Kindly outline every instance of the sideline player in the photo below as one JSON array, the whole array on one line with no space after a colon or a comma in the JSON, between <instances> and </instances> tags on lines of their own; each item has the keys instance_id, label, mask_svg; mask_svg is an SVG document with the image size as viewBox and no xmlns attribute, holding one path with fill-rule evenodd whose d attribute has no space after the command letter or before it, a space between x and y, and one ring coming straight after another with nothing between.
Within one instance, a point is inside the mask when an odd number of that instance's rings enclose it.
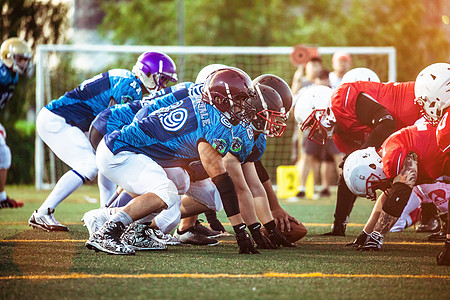
<instances>
[{"instance_id":1,"label":"sideline player","mask_svg":"<svg viewBox=\"0 0 450 300\"><path fill-rule=\"evenodd\" d=\"M20 75L24 75L28 76L29 72L32 68L32 53L31 49L26 43L26 42L18 38L9 38L3 42L0 48L0 54L1 58L0 63L0 110L3 109L12 96ZM5 190L8 169L11 167L11 152L9 147L6 142L6 130L0 123L0 208L15 208L23 206L23 202L17 201L8 197Z\"/></svg>"},{"instance_id":2,"label":"sideline player","mask_svg":"<svg viewBox=\"0 0 450 300\"><path fill-rule=\"evenodd\" d=\"M54 218L53 214L56 206L72 193L85 182L93 180L98 172L94 152L87 135L91 123L97 114L113 104L126 102L132 99L141 99L143 94L164 88L170 80L176 83L176 66L172 59L164 53L148 51L140 55L132 72L124 69L113 69L84 81L75 89L52 101L41 109L37 118L36 126L38 134L59 158L72 168L60 178L51 193L44 202L32 215L29 220L30 226L48 231L66 231L69 229ZM114 193L116 185L102 176L98 180L102 205Z\"/></svg>"}]
</instances>

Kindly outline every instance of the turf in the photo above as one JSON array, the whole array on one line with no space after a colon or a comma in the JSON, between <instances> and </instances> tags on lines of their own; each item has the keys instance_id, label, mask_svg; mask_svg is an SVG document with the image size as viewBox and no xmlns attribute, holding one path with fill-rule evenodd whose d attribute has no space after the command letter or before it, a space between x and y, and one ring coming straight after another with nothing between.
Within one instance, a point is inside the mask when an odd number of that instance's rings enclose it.
<instances>
[{"instance_id":1,"label":"turf","mask_svg":"<svg viewBox=\"0 0 450 300\"><path fill-rule=\"evenodd\" d=\"M426 241L426 234L417 234L412 227L401 233L390 233L385 242L384 251L379 253L363 253L344 246L359 234L365 221L370 213L373 203L364 199L358 199L352 213L346 237L329 237L320 235L328 231L334 210L335 194L329 198L291 202L284 199L280 200L283 207L307 226L308 234L292 249L262 250L260 255L239 255L234 238L222 238L219 246L169 246L169 251L153 252L140 252L133 256L121 257L90 251L83 245L89 234L80 221L84 212L97 207L96 203L89 203L84 199L98 198L97 188L93 184L80 188L57 208L55 215L58 220L69 226L70 231L65 233L47 233L27 226L27 221L33 210L39 207L50 191L37 191L31 186L9 186L7 190L10 197L24 201L25 207L18 209L0 209L0 299L216 299L449 299L450 268L437 266L435 257L443 245ZM220 212L219 217L223 222L227 222L224 214Z\"/></svg>"}]
</instances>

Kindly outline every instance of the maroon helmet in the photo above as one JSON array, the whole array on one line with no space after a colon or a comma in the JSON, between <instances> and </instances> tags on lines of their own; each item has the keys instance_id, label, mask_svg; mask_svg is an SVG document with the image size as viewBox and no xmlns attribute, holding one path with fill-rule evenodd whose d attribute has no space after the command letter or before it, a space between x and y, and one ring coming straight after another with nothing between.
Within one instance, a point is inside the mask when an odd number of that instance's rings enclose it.
<instances>
[{"instance_id":1,"label":"maroon helmet","mask_svg":"<svg viewBox=\"0 0 450 300\"><path fill-rule=\"evenodd\" d=\"M253 105L257 112L255 117L252 122L252 127L255 131L260 132L268 136L280 137L285 132L286 126L286 117L282 100L280 96L276 90L268 86L260 84L255 85L256 96L253 100Z\"/></svg>"},{"instance_id":2,"label":"maroon helmet","mask_svg":"<svg viewBox=\"0 0 450 300\"><path fill-rule=\"evenodd\" d=\"M215 107L229 120L232 125L238 125L240 121L250 123L255 115L255 108L251 105L251 101L255 94L252 82L249 76L242 70L235 68L227 68L225 69L220 69L210 74L207 78L203 88L202 97L203 101L207 102Z\"/></svg>"},{"instance_id":3,"label":"maroon helmet","mask_svg":"<svg viewBox=\"0 0 450 300\"><path fill-rule=\"evenodd\" d=\"M288 113L292 106L293 98L292 92L288 84L281 78L275 75L271 74L263 74L254 79L253 82L254 85L261 84L268 86L276 90L281 97L286 114Z\"/></svg>"}]
</instances>

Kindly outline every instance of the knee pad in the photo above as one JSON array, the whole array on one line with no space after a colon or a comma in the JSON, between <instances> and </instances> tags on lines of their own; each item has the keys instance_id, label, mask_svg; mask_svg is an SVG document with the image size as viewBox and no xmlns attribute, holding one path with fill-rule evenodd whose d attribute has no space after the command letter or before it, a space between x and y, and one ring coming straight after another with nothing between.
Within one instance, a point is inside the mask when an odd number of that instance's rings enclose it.
<instances>
[{"instance_id":1,"label":"knee pad","mask_svg":"<svg viewBox=\"0 0 450 300\"><path fill-rule=\"evenodd\" d=\"M167 205L168 206L167 209L169 209L175 205L176 205L179 207L181 203L181 197L178 193L178 190L175 184L170 180L169 179L168 188L168 196L167 200L163 200Z\"/></svg>"},{"instance_id":2,"label":"knee pad","mask_svg":"<svg viewBox=\"0 0 450 300\"><path fill-rule=\"evenodd\" d=\"M11 152L9 147L5 142L1 143L0 141L0 169L9 169L11 165ZM0 138L1 139L4 141L4 139L2 138Z\"/></svg>"},{"instance_id":3,"label":"knee pad","mask_svg":"<svg viewBox=\"0 0 450 300\"><path fill-rule=\"evenodd\" d=\"M179 224L181 217L180 205L175 205L168 209L164 210L154 218L155 225L164 233L169 233L176 228L176 226Z\"/></svg>"},{"instance_id":4,"label":"knee pad","mask_svg":"<svg viewBox=\"0 0 450 300\"><path fill-rule=\"evenodd\" d=\"M395 217L400 217L409 200L412 190L412 188L405 184L400 182L396 182L388 193L387 198L384 203L382 209L387 213Z\"/></svg>"}]
</instances>

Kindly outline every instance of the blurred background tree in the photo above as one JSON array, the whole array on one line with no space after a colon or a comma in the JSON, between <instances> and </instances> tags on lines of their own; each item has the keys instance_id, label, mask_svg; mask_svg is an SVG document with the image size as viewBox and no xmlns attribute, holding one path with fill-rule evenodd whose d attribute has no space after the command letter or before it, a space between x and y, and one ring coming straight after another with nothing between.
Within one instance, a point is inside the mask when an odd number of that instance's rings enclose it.
<instances>
[{"instance_id":1,"label":"blurred background tree","mask_svg":"<svg viewBox=\"0 0 450 300\"><path fill-rule=\"evenodd\" d=\"M425 8L421 1L399 0L372 1L368 0L327 0L283 1L271 0L249 1L217 0L213 1L203 0L182 0L184 11L184 45L227 46L288 46L298 44L310 44L322 46L394 46L397 51L398 81L414 80L419 71L433 62L447 61L450 48L450 44L442 29L434 23L426 23L424 19ZM106 14L99 28L101 33L117 44L133 44L178 45L177 17L179 1L157 0L149 1L143 0L125 1L105 0L100 4Z\"/></svg>"},{"instance_id":2,"label":"blurred background tree","mask_svg":"<svg viewBox=\"0 0 450 300\"><path fill-rule=\"evenodd\" d=\"M34 51L37 44L58 43L66 42L64 33L68 27L68 21L67 17L68 9L68 4L28 0L1 0L2 17L0 24L0 35L3 41L11 37L20 37L27 41ZM0 111L0 121L5 127L7 131L7 142L12 152L12 165L8 173L7 183L31 183L34 179L34 143L35 133L34 120L26 121L28 112L33 110L35 103L35 77L29 78L21 75L13 96L2 111Z\"/></svg>"}]
</instances>

